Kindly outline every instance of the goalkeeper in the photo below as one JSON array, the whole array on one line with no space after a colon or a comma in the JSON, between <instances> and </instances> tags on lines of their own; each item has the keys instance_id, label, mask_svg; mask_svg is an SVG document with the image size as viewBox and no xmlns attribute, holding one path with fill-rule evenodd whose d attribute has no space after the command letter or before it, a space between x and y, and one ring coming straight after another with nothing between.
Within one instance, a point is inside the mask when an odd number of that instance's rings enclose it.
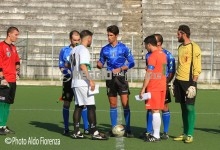
<instances>
[{"instance_id":1,"label":"goalkeeper","mask_svg":"<svg viewBox=\"0 0 220 150\"><path fill-rule=\"evenodd\" d=\"M183 134L173 139L176 141L183 141L186 143L192 143L193 141L193 136L195 120L195 103L197 87L197 81L198 77L201 72L201 51L199 46L194 42L190 40L190 28L186 25L180 25L177 34L178 42L182 43L181 44L178 49L178 62L176 74L176 78L174 82L174 91L175 101L180 103L181 108L182 112L183 130Z\"/></svg>"},{"instance_id":2,"label":"goalkeeper","mask_svg":"<svg viewBox=\"0 0 220 150\"><path fill-rule=\"evenodd\" d=\"M63 106L63 112L64 130L63 135L69 135L69 112L70 104L74 95L73 93L73 89L71 87L71 67L69 61L69 55L71 50L80 43L80 36L78 31L74 30L69 33L69 37L71 44L68 46L62 48L59 55L59 67L63 75L63 87L62 96L60 99L64 101ZM82 116L84 125L84 132L85 134L89 134L88 128L89 128L87 117L87 109L85 106L82 112Z\"/></svg>"},{"instance_id":3,"label":"goalkeeper","mask_svg":"<svg viewBox=\"0 0 220 150\"><path fill-rule=\"evenodd\" d=\"M14 131L10 129L7 125L11 104L13 104L15 99L17 85L16 84L16 80L18 80L20 69L20 60L16 47L13 43L17 41L19 35L19 31L18 28L14 27L9 27L7 31L7 36L5 40L1 42L0 43L0 135L12 134L16 133ZM15 127L16 123L17 122L15 122L11 124L13 124Z\"/></svg>"}]
</instances>

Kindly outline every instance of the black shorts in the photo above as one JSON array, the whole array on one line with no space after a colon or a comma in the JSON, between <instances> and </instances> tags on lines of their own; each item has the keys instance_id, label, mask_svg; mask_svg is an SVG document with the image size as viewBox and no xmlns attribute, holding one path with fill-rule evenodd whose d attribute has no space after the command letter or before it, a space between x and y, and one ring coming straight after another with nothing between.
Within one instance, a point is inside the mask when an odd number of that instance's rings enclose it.
<instances>
[{"instance_id":1,"label":"black shorts","mask_svg":"<svg viewBox=\"0 0 220 150\"><path fill-rule=\"evenodd\" d=\"M191 83L190 81L183 81L176 79L175 80L173 84L174 84L174 90L175 102L180 103L190 104L194 104L195 102L196 97L192 98L187 98L187 96L186 92L189 87L190 87Z\"/></svg>"},{"instance_id":2,"label":"black shorts","mask_svg":"<svg viewBox=\"0 0 220 150\"><path fill-rule=\"evenodd\" d=\"M128 81L127 81L125 76L112 76L112 79L110 80L106 80L107 94L110 97L115 97L118 95L116 94L123 95L127 94L129 95L130 93L128 83Z\"/></svg>"},{"instance_id":3,"label":"black shorts","mask_svg":"<svg viewBox=\"0 0 220 150\"><path fill-rule=\"evenodd\" d=\"M71 102L73 98L74 95L73 90L71 87L72 80L68 80L70 81L64 81L63 84L62 99L62 100Z\"/></svg>"},{"instance_id":4,"label":"black shorts","mask_svg":"<svg viewBox=\"0 0 220 150\"><path fill-rule=\"evenodd\" d=\"M165 100L165 104L172 102L171 101L171 97L169 89L169 87L167 86Z\"/></svg>"},{"instance_id":5,"label":"black shorts","mask_svg":"<svg viewBox=\"0 0 220 150\"><path fill-rule=\"evenodd\" d=\"M14 102L15 95L16 91L16 82L9 82L9 87L0 87L0 102L8 103L9 104L13 104Z\"/></svg>"}]
</instances>

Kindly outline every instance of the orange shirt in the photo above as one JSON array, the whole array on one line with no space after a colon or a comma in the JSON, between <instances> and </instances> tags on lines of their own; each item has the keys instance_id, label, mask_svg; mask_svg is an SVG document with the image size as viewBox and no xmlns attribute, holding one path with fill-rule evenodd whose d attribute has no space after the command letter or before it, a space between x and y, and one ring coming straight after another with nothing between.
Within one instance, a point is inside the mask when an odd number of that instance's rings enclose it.
<instances>
[{"instance_id":1,"label":"orange shirt","mask_svg":"<svg viewBox=\"0 0 220 150\"><path fill-rule=\"evenodd\" d=\"M17 52L16 47L12 44L10 45L3 41L4 42L0 42L0 70L3 71L3 74L7 82L16 82L16 64L21 62Z\"/></svg>"},{"instance_id":2,"label":"orange shirt","mask_svg":"<svg viewBox=\"0 0 220 150\"><path fill-rule=\"evenodd\" d=\"M152 53L149 57L148 61L147 72L151 72L151 74L149 82L147 87L147 91L165 91L166 89L166 68L167 62L166 55L162 52L164 51L157 50L153 52Z\"/></svg>"}]
</instances>

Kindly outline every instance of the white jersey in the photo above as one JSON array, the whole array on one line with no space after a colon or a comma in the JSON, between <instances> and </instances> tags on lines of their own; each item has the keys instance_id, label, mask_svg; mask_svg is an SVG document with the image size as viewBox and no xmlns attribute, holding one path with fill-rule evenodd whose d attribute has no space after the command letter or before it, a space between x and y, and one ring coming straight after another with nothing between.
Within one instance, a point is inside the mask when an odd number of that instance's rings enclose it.
<instances>
[{"instance_id":1,"label":"white jersey","mask_svg":"<svg viewBox=\"0 0 220 150\"><path fill-rule=\"evenodd\" d=\"M83 73L80 68L81 63L82 64L85 64L87 66L88 70L91 70L90 65L90 54L88 50L85 46L81 45L74 47L70 53L71 61L71 67L73 72L72 83L72 88L74 87L78 87L89 86L89 84L88 80L84 77L83 78Z\"/></svg>"}]
</instances>

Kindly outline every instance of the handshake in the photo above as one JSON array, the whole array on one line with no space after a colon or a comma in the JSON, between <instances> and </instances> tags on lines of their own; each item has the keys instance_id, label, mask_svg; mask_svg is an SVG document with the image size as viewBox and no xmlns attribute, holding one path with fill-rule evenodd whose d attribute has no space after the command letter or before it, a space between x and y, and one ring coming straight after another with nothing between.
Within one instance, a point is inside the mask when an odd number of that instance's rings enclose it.
<instances>
[{"instance_id":1,"label":"handshake","mask_svg":"<svg viewBox=\"0 0 220 150\"><path fill-rule=\"evenodd\" d=\"M197 83L196 82L192 82L192 83L189 87L186 92L187 98L194 98L196 95L196 88L197 84L196 86ZM168 84L169 89L171 94L175 97L175 86L172 82L171 84Z\"/></svg>"},{"instance_id":2,"label":"handshake","mask_svg":"<svg viewBox=\"0 0 220 150\"><path fill-rule=\"evenodd\" d=\"M67 82L71 80L72 76L72 71L70 69L66 68L62 68L60 69L62 74L62 75L60 79L64 80L63 81L63 82Z\"/></svg>"},{"instance_id":3,"label":"handshake","mask_svg":"<svg viewBox=\"0 0 220 150\"><path fill-rule=\"evenodd\" d=\"M66 68L62 68L61 71L63 75L63 76L67 77L71 77L72 71L70 69Z\"/></svg>"}]
</instances>

